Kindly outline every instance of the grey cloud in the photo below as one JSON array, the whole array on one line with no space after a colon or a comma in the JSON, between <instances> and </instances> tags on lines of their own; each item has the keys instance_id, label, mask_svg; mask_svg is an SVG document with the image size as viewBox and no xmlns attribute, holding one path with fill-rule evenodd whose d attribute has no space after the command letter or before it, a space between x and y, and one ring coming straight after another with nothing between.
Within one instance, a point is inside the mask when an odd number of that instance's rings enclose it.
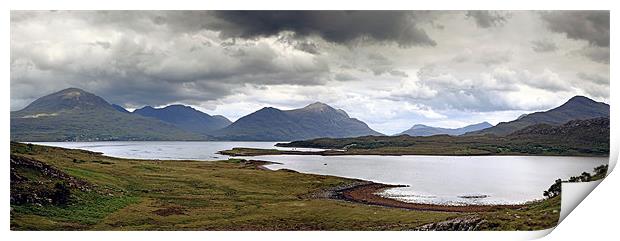
<instances>
[{"instance_id":1,"label":"grey cloud","mask_svg":"<svg viewBox=\"0 0 620 241\"><path fill-rule=\"evenodd\" d=\"M361 39L383 42L394 42L403 47L416 46L435 46L436 42L428 36L424 30L417 26L416 12L412 11L218 11L214 15L222 21L211 24L208 27L222 31L223 36L232 37L251 38L276 35L283 31L293 31L297 37L316 35L330 42L343 44L354 42Z\"/></svg>"},{"instance_id":2,"label":"grey cloud","mask_svg":"<svg viewBox=\"0 0 620 241\"><path fill-rule=\"evenodd\" d=\"M553 52L557 50L558 49L557 45L553 42L549 40L536 40L531 42L532 44L532 50L536 52Z\"/></svg>"},{"instance_id":3,"label":"grey cloud","mask_svg":"<svg viewBox=\"0 0 620 241\"><path fill-rule=\"evenodd\" d=\"M408 77L408 76L404 71L396 70L390 70L388 73L393 76L400 77Z\"/></svg>"},{"instance_id":4,"label":"grey cloud","mask_svg":"<svg viewBox=\"0 0 620 241\"><path fill-rule=\"evenodd\" d=\"M320 45L315 42L311 40L307 39L302 39L296 38L291 34L281 34L278 38L278 42L284 43L295 48L296 49L312 54L320 54L321 50ZM236 38L232 38L233 43L235 39Z\"/></svg>"},{"instance_id":5,"label":"grey cloud","mask_svg":"<svg viewBox=\"0 0 620 241\"><path fill-rule=\"evenodd\" d=\"M580 79L580 83L579 88L590 96L597 98L608 98L610 94L610 83L609 77L594 73L589 73L579 72L575 75Z\"/></svg>"},{"instance_id":6,"label":"grey cloud","mask_svg":"<svg viewBox=\"0 0 620 241\"><path fill-rule=\"evenodd\" d=\"M512 59L512 52L510 51L486 51L486 52L478 57L477 62L484 65L489 66L501 64L508 62Z\"/></svg>"},{"instance_id":7,"label":"grey cloud","mask_svg":"<svg viewBox=\"0 0 620 241\"><path fill-rule=\"evenodd\" d=\"M109 49L111 47L111 43L110 42L102 41L97 41L90 43L90 44L94 46L98 46L104 49Z\"/></svg>"},{"instance_id":8,"label":"grey cloud","mask_svg":"<svg viewBox=\"0 0 620 241\"><path fill-rule=\"evenodd\" d=\"M220 111L236 112L231 103L239 104L239 97L257 94L246 102L254 106L270 98L285 102L321 100L334 94L308 95L312 89L340 92L345 100L351 95L360 97L350 102L381 103L382 98L427 106L435 110L465 110L484 111L525 110L549 105L550 101L531 101L539 95L550 99L579 94L609 99L607 74L599 72L609 68L609 57L609 47L601 47L597 37L567 55L553 54L536 54L532 51L575 48L575 43L566 40L546 43L550 31L558 32L565 27L554 30L528 24L540 20L540 14L529 12L472 12L466 20L463 12L382 11L288 12L139 11L11 11L11 109L22 107L35 98L66 87L80 87L98 94L112 102L130 107L176 103L217 106ZM417 77L408 75L426 63L436 63L434 69L420 71ZM363 108L358 111L364 119L372 116L368 110ZM481 28L476 35L467 34L475 24ZM432 48L419 48L410 46L436 46ZM551 70L546 74L539 71L546 68Z\"/></svg>"},{"instance_id":9,"label":"grey cloud","mask_svg":"<svg viewBox=\"0 0 620 241\"><path fill-rule=\"evenodd\" d=\"M593 74L581 72L578 72L576 76L582 80L592 82L596 84L605 85L609 85L609 78L598 74Z\"/></svg>"},{"instance_id":10,"label":"grey cloud","mask_svg":"<svg viewBox=\"0 0 620 241\"><path fill-rule=\"evenodd\" d=\"M303 41L295 44L295 48L308 53L315 54L319 54L320 52L318 45L312 42L304 41Z\"/></svg>"},{"instance_id":11,"label":"grey cloud","mask_svg":"<svg viewBox=\"0 0 620 241\"><path fill-rule=\"evenodd\" d=\"M350 74L346 73L336 73L334 77L334 79L338 80L339 81L347 81L356 80L358 79L354 76Z\"/></svg>"},{"instance_id":12,"label":"grey cloud","mask_svg":"<svg viewBox=\"0 0 620 241\"><path fill-rule=\"evenodd\" d=\"M486 65L484 66L490 67L488 66L498 65L509 62L512 60L513 55L512 51L508 50L488 49L484 49L476 51L475 52L470 49L466 49L457 54L451 58L451 62L456 63L462 63L471 62Z\"/></svg>"},{"instance_id":13,"label":"grey cloud","mask_svg":"<svg viewBox=\"0 0 620 241\"><path fill-rule=\"evenodd\" d=\"M520 72L521 77L521 82L529 85L529 86L550 91L566 91L571 90L572 87L570 85L567 81L562 79L558 74L546 68L542 73L538 74L531 73L527 71Z\"/></svg>"},{"instance_id":14,"label":"grey cloud","mask_svg":"<svg viewBox=\"0 0 620 241\"><path fill-rule=\"evenodd\" d=\"M435 93L432 98L427 99L423 98L417 101L427 106L431 106L434 109L473 111L481 111L481 112L511 109L510 105L497 95L497 91L491 89L475 83L472 79L454 76L449 70L432 64L423 66L418 72L417 76L422 86L426 87Z\"/></svg>"},{"instance_id":15,"label":"grey cloud","mask_svg":"<svg viewBox=\"0 0 620 241\"><path fill-rule=\"evenodd\" d=\"M370 53L367 57L370 62L368 65L368 69L373 72L374 75L378 75L389 74L396 77L409 77L406 73L402 71L394 69L394 62L383 55L378 53Z\"/></svg>"},{"instance_id":16,"label":"grey cloud","mask_svg":"<svg viewBox=\"0 0 620 241\"><path fill-rule=\"evenodd\" d=\"M289 84L305 86L322 84L329 80L330 72L329 66L324 58L317 56L282 55L277 48L269 44L253 41L232 41L226 47L209 43L220 39L212 39L207 35L178 34L174 32L162 31L155 33L144 33L124 28L114 28L120 38L111 38L102 33L92 39L108 39L90 42L80 43L70 37L62 38L51 38L47 41L36 41L32 39L11 42L11 89L20 94L18 98L30 99L65 87L79 87L100 94L115 103L131 106L148 105L159 105L181 101L188 104L218 99L233 93L235 89L249 83L260 85L270 85ZM93 21L75 16L72 11L68 16L59 17L58 13L40 13L39 19L30 18L31 22L45 25L49 22L49 31L53 32L72 27L63 25L67 22ZM49 58L52 48L62 50L62 56ZM94 32L104 31L107 26L90 25ZM21 26L17 23L12 23L12 31L18 31ZM68 19L72 17L72 21L54 21ZM20 105L29 100L11 105ZM126 15L113 14L122 17ZM18 37L13 33L12 38Z\"/></svg>"},{"instance_id":17,"label":"grey cloud","mask_svg":"<svg viewBox=\"0 0 620 241\"><path fill-rule=\"evenodd\" d=\"M604 99L609 97L610 93L610 86L608 85L599 85L588 83L590 84L585 84L581 86L581 90L582 90L589 96L595 98L602 98Z\"/></svg>"},{"instance_id":18,"label":"grey cloud","mask_svg":"<svg viewBox=\"0 0 620 241\"><path fill-rule=\"evenodd\" d=\"M592 45L603 47L609 47L610 39L610 15L609 11L554 11L542 13L542 18L547 24L550 30L560 33L564 33L569 39L583 40L587 41Z\"/></svg>"},{"instance_id":19,"label":"grey cloud","mask_svg":"<svg viewBox=\"0 0 620 241\"><path fill-rule=\"evenodd\" d=\"M507 98L510 93L518 93L522 86L526 86L548 91L557 92L564 92L572 90L571 84L567 81L562 80L558 74L549 70L545 70L540 73L532 73L526 70L518 70L499 67L491 71L468 75L453 70L448 67L429 64L420 69L417 74L420 84L425 87L436 93L431 99L418 99L415 103L421 103L438 110L444 109L449 110L472 111L480 112L499 111L524 110L527 108ZM544 106L528 106L535 109Z\"/></svg>"},{"instance_id":20,"label":"grey cloud","mask_svg":"<svg viewBox=\"0 0 620 241\"><path fill-rule=\"evenodd\" d=\"M589 46L577 51L576 52L576 53L585 57L595 62L601 63L604 64L609 64L610 62L610 49L609 47L605 47Z\"/></svg>"},{"instance_id":21,"label":"grey cloud","mask_svg":"<svg viewBox=\"0 0 620 241\"><path fill-rule=\"evenodd\" d=\"M473 18L478 27L485 28L500 26L504 24L511 17L507 12L499 11L494 11L481 10L477 11L467 11L466 18Z\"/></svg>"}]
</instances>

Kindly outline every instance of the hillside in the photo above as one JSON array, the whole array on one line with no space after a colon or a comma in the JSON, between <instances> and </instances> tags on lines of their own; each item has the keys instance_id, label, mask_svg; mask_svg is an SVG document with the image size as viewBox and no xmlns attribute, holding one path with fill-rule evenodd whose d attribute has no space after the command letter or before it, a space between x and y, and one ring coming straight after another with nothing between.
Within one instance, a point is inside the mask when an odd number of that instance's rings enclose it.
<instances>
[{"instance_id":1,"label":"hillside","mask_svg":"<svg viewBox=\"0 0 620 241\"><path fill-rule=\"evenodd\" d=\"M571 121L560 126L554 126L546 124L541 124L525 128L506 136L484 135L469 135L459 136L439 135L424 137L414 137L406 135L394 136L371 136L351 138L321 138L303 141L296 141L288 143L278 143L276 146L330 149L337 149L345 151L331 151L308 153L312 154L333 155L568 155L591 156L609 156L609 118L597 118L596 119L580 120ZM244 155L250 152L254 155L261 155L261 150L245 150L237 155ZM272 155L279 153L268 153Z\"/></svg>"},{"instance_id":2,"label":"hillside","mask_svg":"<svg viewBox=\"0 0 620 241\"><path fill-rule=\"evenodd\" d=\"M595 101L583 96L575 96L559 107L543 112L538 112L522 116L514 121L500 123L493 127L478 131L467 133L467 135L478 135L491 134L503 136L531 125L539 124L560 125L572 120L579 120L596 118L601 117L609 117L609 105L605 103Z\"/></svg>"},{"instance_id":3,"label":"hillside","mask_svg":"<svg viewBox=\"0 0 620 241\"><path fill-rule=\"evenodd\" d=\"M212 135L219 139L232 140L271 141L284 140L299 140L323 137L331 137L335 138L374 135L383 135L368 127L365 123L354 118L350 118L346 112L332 108L328 105L317 102L300 109L288 110L285 111L270 107L267 107L241 118L224 129L214 132Z\"/></svg>"},{"instance_id":4,"label":"hillside","mask_svg":"<svg viewBox=\"0 0 620 241\"><path fill-rule=\"evenodd\" d=\"M397 135L421 136L426 136L439 135L443 134L457 136L455 135L460 135L464 134L468 132L476 131L492 127L493 125L487 122L481 122L483 123L474 124L459 128L446 128L434 127L425 125L417 124L405 131Z\"/></svg>"},{"instance_id":5,"label":"hillside","mask_svg":"<svg viewBox=\"0 0 620 241\"><path fill-rule=\"evenodd\" d=\"M162 108L155 108L148 106L136 110L132 113L147 117L155 118L162 121L172 124L181 129L195 133L208 134L215 130L221 129L231 124L231 121L222 116L212 116L197 110L191 107L182 105L172 105Z\"/></svg>"},{"instance_id":6,"label":"hillside","mask_svg":"<svg viewBox=\"0 0 620 241\"><path fill-rule=\"evenodd\" d=\"M113 140L196 140L205 139L205 137L182 130L170 124L152 118L148 118L120 111L100 97L77 88L70 88L39 98L20 111L11 112L11 140L16 141L90 141Z\"/></svg>"},{"instance_id":7,"label":"hillside","mask_svg":"<svg viewBox=\"0 0 620 241\"><path fill-rule=\"evenodd\" d=\"M130 112L123 107L119 105L115 104L112 104L112 107L119 111L123 113L132 113Z\"/></svg>"},{"instance_id":8,"label":"hillside","mask_svg":"<svg viewBox=\"0 0 620 241\"><path fill-rule=\"evenodd\" d=\"M547 124L539 124L530 126L510 134L507 137L514 140L520 139L531 140L538 143L554 143L560 141L576 146L590 147L599 147L602 149L609 149L610 141L610 119L602 117L585 120L573 120L559 126L555 126Z\"/></svg>"}]
</instances>

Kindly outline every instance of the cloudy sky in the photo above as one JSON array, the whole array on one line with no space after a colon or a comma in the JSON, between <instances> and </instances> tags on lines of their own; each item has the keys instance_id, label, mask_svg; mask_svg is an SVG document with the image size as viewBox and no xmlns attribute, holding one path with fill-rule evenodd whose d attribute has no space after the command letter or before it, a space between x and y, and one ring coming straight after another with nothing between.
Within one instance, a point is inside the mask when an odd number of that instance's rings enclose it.
<instances>
[{"instance_id":1,"label":"cloudy sky","mask_svg":"<svg viewBox=\"0 0 620 241\"><path fill-rule=\"evenodd\" d=\"M190 105L209 114L220 114L234 120L266 106L287 109L298 108L319 101L344 110L352 116L368 123L373 129L388 134L398 133L418 123L444 127L458 127L483 121L493 123L512 120L522 114L555 107L576 94L609 103L609 11L603 11L468 11L372 11L356 12L322 11L315 12L265 11L236 12L230 11L71 11L12 11L10 28L11 70L11 110L19 110L38 97L69 87L78 87L130 109L147 105L160 106L176 103Z\"/></svg>"}]
</instances>

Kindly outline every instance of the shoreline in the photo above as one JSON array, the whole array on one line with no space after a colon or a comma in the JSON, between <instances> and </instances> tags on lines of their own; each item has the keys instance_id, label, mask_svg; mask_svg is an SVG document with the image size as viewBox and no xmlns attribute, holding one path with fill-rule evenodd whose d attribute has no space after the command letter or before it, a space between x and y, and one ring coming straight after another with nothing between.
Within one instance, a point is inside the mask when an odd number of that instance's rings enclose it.
<instances>
[{"instance_id":1,"label":"shoreline","mask_svg":"<svg viewBox=\"0 0 620 241\"><path fill-rule=\"evenodd\" d=\"M391 188L399 187L403 187L406 185L391 185L364 181L353 185L335 190L331 196L335 199L370 205L421 211L459 212L487 212L496 211L502 209L516 209L526 207L526 204L521 204L491 205L472 205L458 206L446 205L430 204L410 203L380 196L375 193Z\"/></svg>"},{"instance_id":2,"label":"shoreline","mask_svg":"<svg viewBox=\"0 0 620 241\"><path fill-rule=\"evenodd\" d=\"M402 201L395 199L383 197L375 194L386 189L400 187L405 187L408 185L395 185L378 183L364 180L354 179L359 181L336 187L330 189L321 191L317 193L306 194L316 198L322 198L347 201L350 202L384 207L405 209L409 210L422 211L457 212L463 213L474 212L490 212L505 209L519 209L527 206L527 204L509 204L487 205L469 205L461 206L447 205L431 204L411 203ZM264 165L274 164L275 162L252 160L246 160L245 162L260 170L271 171L279 171L269 169ZM293 171L288 169L279 169L282 171Z\"/></svg>"},{"instance_id":3,"label":"shoreline","mask_svg":"<svg viewBox=\"0 0 620 241\"><path fill-rule=\"evenodd\" d=\"M363 155L374 156L538 156L561 157L590 157L609 158L609 155L576 155L542 154L512 153L474 153L470 154L456 153L421 153L399 152L376 152L364 150L363 151L353 152L329 150L321 151L301 151L285 150L271 149L249 148L242 148L236 147L229 150L222 150L217 152L217 154L233 157L253 157L271 155L306 155L329 156L359 156Z\"/></svg>"},{"instance_id":4,"label":"shoreline","mask_svg":"<svg viewBox=\"0 0 620 241\"><path fill-rule=\"evenodd\" d=\"M376 191L394 186L369 182L358 179L316 174L308 174L286 169L273 170L263 167L274 162L234 158L209 162L190 160L181 161L169 160L141 160L111 157L88 151L47 146L19 144L11 142L11 155L29 158L48 164L62 171L98 185L97 190L110 191L112 195L105 195L98 192L85 192L70 188L81 198L73 199L73 205L46 205L12 204L11 230L87 230L91 229L108 230L165 230L156 219L176 224L184 220L192 220L181 229L194 230L515 230L526 230L547 228L555 225L559 211L559 198L552 199L530 204L520 209L505 209L501 206L496 206L497 212L465 212L462 208L440 207L442 211L416 211L429 209L428 205L405 204L395 200L377 199ZM56 178L44 173L29 181L38 185L27 185L24 194L36 193L42 180L49 185L42 188L53 189ZM231 217L213 211L213 203L217 202L219 210L236 210L240 201L249 201L258 205L246 205L244 212L227 212L244 222L230 222ZM522 226L522 222L513 218L517 215L533 219L527 226ZM12 174L29 173L20 168L11 168ZM434 210L439 206L430 206Z\"/></svg>"}]
</instances>

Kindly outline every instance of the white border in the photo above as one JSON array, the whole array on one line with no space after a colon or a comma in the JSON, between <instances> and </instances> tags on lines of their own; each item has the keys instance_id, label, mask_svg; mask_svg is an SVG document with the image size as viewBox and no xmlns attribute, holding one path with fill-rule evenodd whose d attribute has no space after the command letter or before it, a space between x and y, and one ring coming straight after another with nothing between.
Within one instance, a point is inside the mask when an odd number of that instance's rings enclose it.
<instances>
[{"instance_id":1,"label":"white border","mask_svg":"<svg viewBox=\"0 0 620 241\"><path fill-rule=\"evenodd\" d=\"M614 26L619 26L615 15L616 5L611 1L597 0L579 1L575 0L555 1L526 0L514 1L479 0L456 1L444 0L422 1L370 1L366 2L325 0L305 1L262 0L230 1L192 1L180 0L156 2L152 0L139 1L117 0L100 1L64 0L47 1L41 0L20 0L1 4L6 6L0 14L3 21L2 56L0 67L4 76L3 86L0 90L3 97L0 112L4 117L0 120L3 127L2 156L9 157L9 113L10 109L9 58L10 9L116 9L120 10L131 9L310 9L408 9L431 10L487 9L538 10L612 10L611 25L611 42L616 44L617 36ZM0 172L3 182L2 193L3 197L0 201L4 216L1 221L6 240L76 240L80 239L95 240L126 239L139 240L143 239L156 240L190 240L206 238L220 240L240 239L257 240L267 239L272 240L310 240L325 239L358 240L409 239L418 238L440 240L517 240L537 238L545 235L551 230L536 232L9 232L9 182L8 159ZM617 204L618 199L617 188L620 184L618 174L614 172L609 179L602 182L600 190L596 190L585 202L588 206L577 208L574 214L567 217L552 235L544 239L564 240L579 237L590 239L613 237L616 232L613 225L620 214ZM619 94L618 84L611 81L611 112L612 128L611 138L612 150L611 167L616 162L618 155L619 120L620 116L618 109L619 99L613 97ZM612 47L611 64L615 63L614 58L618 52ZM611 77L618 76L616 68L611 67ZM605 226L609 229L599 229Z\"/></svg>"}]
</instances>

